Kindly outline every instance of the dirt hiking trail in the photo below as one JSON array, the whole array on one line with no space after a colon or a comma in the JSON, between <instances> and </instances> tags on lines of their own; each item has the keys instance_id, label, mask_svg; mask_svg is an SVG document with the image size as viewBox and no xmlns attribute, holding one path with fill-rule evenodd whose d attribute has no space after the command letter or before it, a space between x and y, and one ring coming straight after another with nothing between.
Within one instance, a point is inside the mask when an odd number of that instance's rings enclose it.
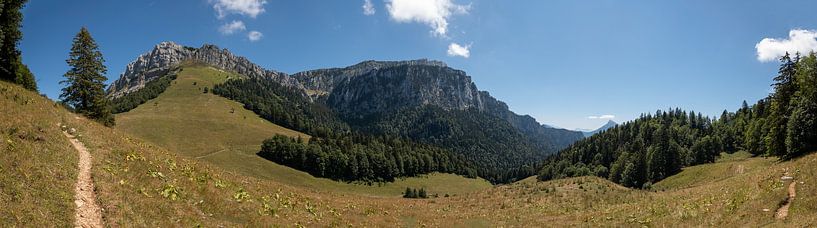
<instances>
[{"instance_id":1,"label":"dirt hiking trail","mask_svg":"<svg viewBox=\"0 0 817 228\"><path fill-rule=\"evenodd\" d=\"M778 209L775 215L776 219L784 219L786 218L788 214L789 208L796 195L796 186L797 182L793 179L791 179L791 183L788 186L788 195L786 199L785 200L785 204Z\"/></svg>"},{"instance_id":2,"label":"dirt hiking trail","mask_svg":"<svg viewBox=\"0 0 817 228\"><path fill-rule=\"evenodd\" d=\"M75 188L75 201L76 206L75 223L75 227L102 227L102 219L100 207L96 202L95 189L91 175L92 159L91 155L83 144L73 136L64 131L63 134L67 137L79 154L79 163L78 161L79 171L77 181Z\"/></svg>"}]
</instances>

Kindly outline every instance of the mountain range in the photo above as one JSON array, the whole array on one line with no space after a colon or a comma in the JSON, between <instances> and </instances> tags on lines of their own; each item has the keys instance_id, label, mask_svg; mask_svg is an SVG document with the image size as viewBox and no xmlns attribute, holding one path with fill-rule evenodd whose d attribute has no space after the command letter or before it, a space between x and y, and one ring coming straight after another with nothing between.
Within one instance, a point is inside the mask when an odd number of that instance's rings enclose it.
<instances>
[{"instance_id":1,"label":"mountain range","mask_svg":"<svg viewBox=\"0 0 817 228\"><path fill-rule=\"evenodd\" d=\"M326 107L344 122L349 124L355 131L373 135L391 135L442 147L463 155L480 168L482 177L497 182L508 181L519 177L508 177L507 171L521 167L529 167L525 175L532 175L534 163L584 137L582 132L553 128L539 123L529 115L519 115L509 110L507 104L494 98L486 91L480 91L466 72L449 67L443 62L425 59L402 61L366 61L347 67L309 70L290 75L279 71L265 69L243 57L238 56L225 49L209 44L196 48L180 45L173 42L162 42L127 65L126 71L106 90L111 98L120 97L141 89L148 83L168 73L173 68L184 63L194 63L208 65L217 69L281 85L309 102ZM247 105L249 101L236 100Z\"/></svg>"}]
</instances>

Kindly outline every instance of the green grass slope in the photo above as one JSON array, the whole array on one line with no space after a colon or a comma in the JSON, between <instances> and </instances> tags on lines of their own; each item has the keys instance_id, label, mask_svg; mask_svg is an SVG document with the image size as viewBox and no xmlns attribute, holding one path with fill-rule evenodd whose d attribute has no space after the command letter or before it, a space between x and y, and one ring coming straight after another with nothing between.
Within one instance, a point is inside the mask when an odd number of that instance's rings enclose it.
<instances>
[{"instance_id":1,"label":"green grass slope","mask_svg":"<svg viewBox=\"0 0 817 228\"><path fill-rule=\"evenodd\" d=\"M316 178L306 173L268 161L256 155L263 140L277 134L281 134L293 137L299 136L305 138L309 136L274 124L261 118L251 111L244 109L242 104L210 93L203 93L204 88L210 88L214 85L240 76L205 66L187 65L163 94L128 112L117 115L117 129L154 143L172 151L176 151L186 156L207 161L218 166L250 176L273 180L291 185L323 190L382 196L400 196L406 187L418 188L425 187L433 193L446 194L460 194L484 189L490 187L489 183L480 179L470 179L450 174L432 174L421 177L407 178L392 183L378 184L374 186L342 183L322 178Z\"/></svg>"},{"instance_id":2,"label":"green grass slope","mask_svg":"<svg viewBox=\"0 0 817 228\"><path fill-rule=\"evenodd\" d=\"M744 165L744 172L732 172L723 177L683 181L662 191L648 191L628 189L597 177L582 177L541 182L532 179L475 192L424 200L369 196L323 191L243 175L200 160L172 152L115 129L107 128L69 112L55 103L15 85L0 82L0 120L0 148L4 149L0 157L0 225L5 227L22 226L70 226L73 222L73 184L76 179L76 153L59 131L60 123L78 129L79 138L94 156L93 179L106 226L169 227L187 226L312 227L341 226L475 227L609 226L624 227L642 226L657 227L697 226L718 227L814 227L817 222L817 153L785 162L778 162L763 158L742 158L735 156L720 163L697 166L699 175L716 176L724 172L723 164ZM788 217L781 220L774 218L774 212L785 198L789 181L780 179L785 174L795 178L797 195L792 201Z\"/></svg>"},{"instance_id":3,"label":"green grass slope","mask_svg":"<svg viewBox=\"0 0 817 228\"><path fill-rule=\"evenodd\" d=\"M775 158L752 158L748 152L741 151L731 154L722 153L715 163L693 166L684 168L682 172L667 178L653 185L653 189L659 190L680 189L719 181L734 177L748 172L761 171L773 164L778 160Z\"/></svg>"},{"instance_id":4,"label":"green grass slope","mask_svg":"<svg viewBox=\"0 0 817 228\"><path fill-rule=\"evenodd\" d=\"M77 129L78 138L89 150L93 157L92 175L96 188L97 202L102 208L103 219L106 226L169 227L205 225L209 227L260 226L336 226L389 224L396 222L396 218L368 219L365 211L371 208L346 207L361 197L346 197L329 193L317 194L310 190L245 176L214 167L208 163L182 156L69 112L58 104L16 85L0 81L0 120L0 146L3 150L0 159L0 227L68 227L74 224L74 188L77 172L77 152L59 130L61 125Z\"/></svg>"},{"instance_id":5,"label":"green grass slope","mask_svg":"<svg viewBox=\"0 0 817 228\"><path fill-rule=\"evenodd\" d=\"M56 226L64 227L72 225L74 209L73 197L75 180L78 171L76 166L78 158L71 145L61 134L56 124L65 117L56 107L57 105L22 88L5 82L0 82L0 129L0 206L0 226L7 227L13 224L25 224L33 227Z\"/></svg>"}]
</instances>

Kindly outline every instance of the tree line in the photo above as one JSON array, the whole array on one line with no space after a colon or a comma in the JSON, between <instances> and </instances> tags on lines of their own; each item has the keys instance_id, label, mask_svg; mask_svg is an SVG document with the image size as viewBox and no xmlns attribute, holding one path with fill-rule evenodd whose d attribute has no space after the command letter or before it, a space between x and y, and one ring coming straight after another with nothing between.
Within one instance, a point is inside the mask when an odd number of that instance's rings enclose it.
<instances>
[{"instance_id":1,"label":"tree line","mask_svg":"<svg viewBox=\"0 0 817 228\"><path fill-rule=\"evenodd\" d=\"M349 120L349 124L355 129L373 135L389 135L402 137L418 142L437 146L466 157L474 166L479 176L493 183L508 183L531 176L535 175L541 155L541 150L507 121L498 117L486 114L473 109L463 110L445 110L437 106L425 105L426 106L404 108L395 111L371 115L363 119Z\"/></svg>"},{"instance_id":2,"label":"tree line","mask_svg":"<svg viewBox=\"0 0 817 228\"><path fill-rule=\"evenodd\" d=\"M27 66L22 61L22 54L18 46L19 42L23 35L20 29L22 24L23 16L21 10L27 1L25 0L0 0L0 80L18 84L27 89L35 92L38 90L35 78Z\"/></svg>"},{"instance_id":3,"label":"tree line","mask_svg":"<svg viewBox=\"0 0 817 228\"><path fill-rule=\"evenodd\" d=\"M176 79L177 75L177 70L168 70L164 75L145 84L143 88L123 95L119 97L113 98L110 100L111 112L115 114L129 111L146 102L157 97L162 93L170 86L172 81ZM206 92L206 86L205 88L205 94Z\"/></svg>"},{"instance_id":4,"label":"tree line","mask_svg":"<svg viewBox=\"0 0 817 228\"><path fill-rule=\"evenodd\" d=\"M359 135L334 139L330 138L313 138L307 142L299 138L291 138L281 135L277 135L264 141L262 148L258 155L274 162L307 172L318 177L324 177L336 180L374 182L393 181L397 178L408 177L435 172L453 173L473 178L477 177L475 172L463 157L454 155L442 149L436 147L404 141L398 138L386 137L375 137Z\"/></svg>"},{"instance_id":5,"label":"tree line","mask_svg":"<svg viewBox=\"0 0 817 228\"><path fill-rule=\"evenodd\" d=\"M331 137L335 135L349 134L349 126L337 118L335 113L327 107L318 102L313 102L300 90L288 87L271 80L256 78L248 79L233 79L221 84L216 85L211 89L212 93L244 104L245 108L254 112L263 118L281 126L308 134L315 137Z\"/></svg>"},{"instance_id":6,"label":"tree line","mask_svg":"<svg viewBox=\"0 0 817 228\"><path fill-rule=\"evenodd\" d=\"M751 106L744 101L740 109L735 112L724 111L719 118L714 120L699 113L685 111L678 109L663 111L659 110L654 114L645 114L633 121L628 122L578 142L546 160L539 171L538 180L546 180L576 176L593 175L605 178L628 187L648 187L652 184L678 172L685 166L714 162L721 152L730 153L743 150L755 155L776 156L784 160L794 158L817 149L817 86L817 58L814 53L802 58L798 56L792 59L788 54L780 58L781 66L778 74L774 79L774 93Z\"/></svg>"},{"instance_id":7,"label":"tree line","mask_svg":"<svg viewBox=\"0 0 817 228\"><path fill-rule=\"evenodd\" d=\"M277 136L266 141L259 155L269 160L304 171L316 176L346 181L392 181L396 178L412 176L434 172L455 173L470 177L483 176L487 172L473 167L472 159L464 159L467 154L453 153L447 148L442 148L437 144L414 140L406 135L369 131L359 128L353 128L322 102L313 102L299 90L285 86L271 80L253 78L229 80L212 88L212 93L243 103L245 108L276 124L312 135L308 143L298 143L296 139L287 140Z\"/></svg>"},{"instance_id":8,"label":"tree line","mask_svg":"<svg viewBox=\"0 0 817 228\"><path fill-rule=\"evenodd\" d=\"M272 80L250 78L246 79L233 79L213 87L210 92L244 104L245 108L253 111L263 118L282 126L312 135L314 140L324 141L343 140L354 135L369 135L355 142L366 145L380 137L398 138L403 141L431 145L447 153L436 153L444 157L464 157L476 175L494 183L507 183L531 176L536 174L541 152L526 136L518 131L506 120L474 110L447 110L431 105L406 108L369 115L364 118L345 118L326 106L323 101L311 101L302 91L282 85ZM293 167L316 174L316 163L307 163ZM351 175L350 177L369 178L365 176ZM448 172L444 170L433 170L441 172ZM290 166L296 163L285 163ZM387 178L392 175L382 175Z\"/></svg>"}]
</instances>

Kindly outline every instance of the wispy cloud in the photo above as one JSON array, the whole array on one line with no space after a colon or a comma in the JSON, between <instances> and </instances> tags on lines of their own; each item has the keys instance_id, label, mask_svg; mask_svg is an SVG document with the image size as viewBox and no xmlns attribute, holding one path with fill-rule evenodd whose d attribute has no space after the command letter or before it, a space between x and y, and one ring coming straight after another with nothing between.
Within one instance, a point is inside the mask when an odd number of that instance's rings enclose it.
<instances>
[{"instance_id":1,"label":"wispy cloud","mask_svg":"<svg viewBox=\"0 0 817 228\"><path fill-rule=\"evenodd\" d=\"M448 56L457 56L465 58L469 58L470 56L470 44L468 45L463 46L456 43L451 43L448 48L447 52Z\"/></svg>"},{"instance_id":2,"label":"wispy cloud","mask_svg":"<svg viewBox=\"0 0 817 228\"><path fill-rule=\"evenodd\" d=\"M248 34L248 39L253 42L260 40L263 36L263 34L261 32L257 31L250 31Z\"/></svg>"},{"instance_id":3,"label":"wispy cloud","mask_svg":"<svg viewBox=\"0 0 817 228\"><path fill-rule=\"evenodd\" d=\"M591 119L614 119L615 117L614 115L606 114L605 115L595 116L589 116L586 118Z\"/></svg>"},{"instance_id":4,"label":"wispy cloud","mask_svg":"<svg viewBox=\"0 0 817 228\"><path fill-rule=\"evenodd\" d=\"M223 25L219 28L219 32L225 35L230 35L236 32L246 30L246 26L243 22L238 20L235 20L231 22Z\"/></svg>"},{"instance_id":5,"label":"wispy cloud","mask_svg":"<svg viewBox=\"0 0 817 228\"><path fill-rule=\"evenodd\" d=\"M362 7L363 11L363 14L368 16L369 15L374 15L376 11L372 2L370 1L372 0L364 0L364 3Z\"/></svg>"},{"instance_id":6,"label":"wispy cloud","mask_svg":"<svg viewBox=\"0 0 817 228\"><path fill-rule=\"evenodd\" d=\"M767 62L776 60L778 57L783 56L786 52L793 54L798 52L804 54L806 54L817 50L817 31L812 30L794 29L789 31L789 37L781 39L773 38L765 38L756 44L757 55L757 59L762 62Z\"/></svg>"},{"instance_id":7,"label":"wispy cloud","mask_svg":"<svg viewBox=\"0 0 817 228\"><path fill-rule=\"evenodd\" d=\"M213 5L213 8L216 12L219 20L223 20L228 14L237 14L252 18L256 18L261 13L265 12L264 5L268 2L265 0L208 0L209 3ZM247 28L243 21L239 20L233 20L232 22L226 23L217 28L221 34L228 35L247 30ZM249 41L254 42L259 40L264 36L261 32L253 30L247 33Z\"/></svg>"},{"instance_id":8,"label":"wispy cloud","mask_svg":"<svg viewBox=\"0 0 817 228\"><path fill-rule=\"evenodd\" d=\"M392 20L402 23L416 22L423 23L431 27L434 35L445 36L448 31L448 20L452 15L459 14L467 14L471 6L455 4L450 0L387 0L386 7Z\"/></svg>"},{"instance_id":9,"label":"wispy cloud","mask_svg":"<svg viewBox=\"0 0 817 228\"><path fill-rule=\"evenodd\" d=\"M267 3L266 0L211 0L213 7L216 11L219 19L225 18L224 17L229 14L239 14L247 16L254 18L265 11L263 5Z\"/></svg>"}]
</instances>

